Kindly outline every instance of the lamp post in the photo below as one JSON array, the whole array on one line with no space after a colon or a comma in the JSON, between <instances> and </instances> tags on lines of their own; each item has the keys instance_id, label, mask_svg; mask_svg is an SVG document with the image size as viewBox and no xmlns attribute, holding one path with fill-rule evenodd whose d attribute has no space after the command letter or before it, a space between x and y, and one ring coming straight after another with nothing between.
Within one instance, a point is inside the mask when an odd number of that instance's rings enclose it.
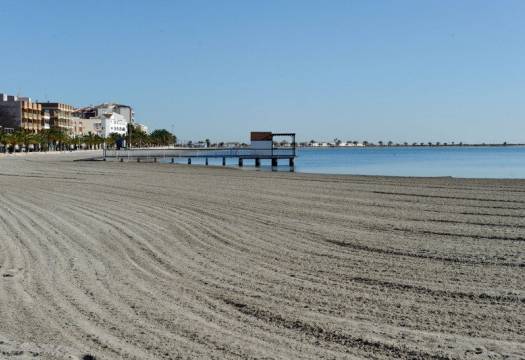
<instances>
[{"instance_id":1,"label":"lamp post","mask_svg":"<svg viewBox=\"0 0 525 360\"><path fill-rule=\"evenodd\" d=\"M130 121L128 124L128 136L129 142L128 147L130 150L132 146L131 142L132 132L132 125Z\"/></svg>"},{"instance_id":2,"label":"lamp post","mask_svg":"<svg viewBox=\"0 0 525 360\"><path fill-rule=\"evenodd\" d=\"M171 130L172 130L171 132L173 144L174 149L176 147L176 143L174 133L174 125L172 122L171 126Z\"/></svg>"}]
</instances>

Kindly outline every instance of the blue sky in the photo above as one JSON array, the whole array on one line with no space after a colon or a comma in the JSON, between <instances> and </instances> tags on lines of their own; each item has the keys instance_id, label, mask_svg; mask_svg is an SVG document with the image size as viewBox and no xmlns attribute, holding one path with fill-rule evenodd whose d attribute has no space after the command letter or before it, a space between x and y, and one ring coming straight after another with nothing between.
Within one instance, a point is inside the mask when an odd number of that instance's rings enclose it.
<instances>
[{"instance_id":1,"label":"blue sky","mask_svg":"<svg viewBox=\"0 0 525 360\"><path fill-rule=\"evenodd\" d=\"M180 139L246 140L250 130L296 131L300 139L325 139L403 141L525 142L525 1L294 1L160 1L113 1L5 0L0 8L0 92L17 93L40 100L62 101L77 106L107 101L129 103L135 108L137 120L155 128L174 129Z\"/></svg>"}]
</instances>

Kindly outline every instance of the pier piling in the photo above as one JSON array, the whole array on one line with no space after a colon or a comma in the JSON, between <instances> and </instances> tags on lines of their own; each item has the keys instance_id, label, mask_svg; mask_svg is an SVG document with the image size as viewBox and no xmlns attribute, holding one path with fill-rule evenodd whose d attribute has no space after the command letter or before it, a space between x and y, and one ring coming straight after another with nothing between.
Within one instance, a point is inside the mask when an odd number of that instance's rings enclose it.
<instances>
[{"instance_id":1,"label":"pier piling","mask_svg":"<svg viewBox=\"0 0 525 360\"><path fill-rule=\"evenodd\" d=\"M278 159L276 158L272 158L272 167L277 167L278 165Z\"/></svg>"},{"instance_id":2,"label":"pier piling","mask_svg":"<svg viewBox=\"0 0 525 360\"><path fill-rule=\"evenodd\" d=\"M260 167L261 165L260 159L258 158L256 158L255 161L255 167Z\"/></svg>"},{"instance_id":3,"label":"pier piling","mask_svg":"<svg viewBox=\"0 0 525 360\"><path fill-rule=\"evenodd\" d=\"M241 158L239 158L238 162L238 166L241 167L243 167L243 159Z\"/></svg>"},{"instance_id":4,"label":"pier piling","mask_svg":"<svg viewBox=\"0 0 525 360\"><path fill-rule=\"evenodd\" d=\"M290 158L289 161L289 165L290 167L294 167L294 158Z\"/></svg>"},{"instance_id":5,"label":"pier piling","mask_svg":"<svg viewBox=\"0 0 525 360\"><path fill-rule=\"evenodd\" d=\"M226 159L224 156L222 159L222 166L226 166Z\"/></svg>"}]
</instances>

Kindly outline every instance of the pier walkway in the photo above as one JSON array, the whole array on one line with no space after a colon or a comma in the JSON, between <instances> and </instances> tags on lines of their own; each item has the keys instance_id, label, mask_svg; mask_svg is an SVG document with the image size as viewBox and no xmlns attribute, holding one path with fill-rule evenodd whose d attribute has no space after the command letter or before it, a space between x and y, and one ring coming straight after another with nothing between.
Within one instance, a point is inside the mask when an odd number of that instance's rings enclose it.
<instances>
[{"instance_id":1,"label":"pier walkway","mask_svg":"<svg viewBox=\"0 0 525 360\"><path fill-rule=\"evenodd\" d=\"M162 149L154 148L143 148L112 150L113 149L106 149L103 154L104 160L131 161L135 161L139 162L143 160L156 162L161 160L174 163L175 159L186 158L189 165L193 159L198 158L205 160L205 164L208 164L208 159L213 158L222 158L222 165L226 166L226 159L236 158L239 166L243 166L245 160L254 160L256 168L260 166L262 160L271 160L271 166L277 166L280 159L287 162L289 166L294 166L294 160L296 156L296 150L294 145L288 147L276 147L269 149L259 149L247 147L239 148L166 148Z\"/></svg>"}]
</instances>

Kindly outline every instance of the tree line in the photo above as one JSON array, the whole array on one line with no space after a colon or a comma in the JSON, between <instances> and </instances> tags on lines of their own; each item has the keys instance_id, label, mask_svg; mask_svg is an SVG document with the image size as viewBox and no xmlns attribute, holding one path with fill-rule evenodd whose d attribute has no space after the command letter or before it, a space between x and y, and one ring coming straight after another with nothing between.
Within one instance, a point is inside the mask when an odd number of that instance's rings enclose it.
<instances>
[{"instance_id":1,"label":"tree line","mask_svg":"<svg viewBox=\"0 0 525 360\"><path fill-rule=\"evenodd\" d=\"M149 134L136 127L129 125L129 135L121 135L114 132L105 138L96 134L90 133L80 136L71 136L66 132L56 128L46 129L38 133L34 133L21 129L11 132L0 132L0 152L31 151L58 151L88 149L101 149L104 145L108 148L113 148L120 144L125 143L134 147L168 146L176 143L176 136L165 129L158 129Z\"/></svg>"}]
</instances>

